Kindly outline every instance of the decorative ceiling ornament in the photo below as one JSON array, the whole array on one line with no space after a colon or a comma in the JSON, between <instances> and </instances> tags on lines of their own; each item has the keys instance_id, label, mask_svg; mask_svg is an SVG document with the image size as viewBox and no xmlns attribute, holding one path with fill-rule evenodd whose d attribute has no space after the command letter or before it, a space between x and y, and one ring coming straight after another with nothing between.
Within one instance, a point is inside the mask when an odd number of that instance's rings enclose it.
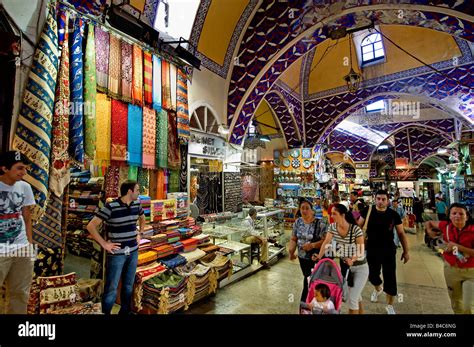
<instances>
[{"instance_id":1,"label":"decorative ceiling ornament","mask_svg":"<svg viewBox=\"0 0 474 347\"><path fill-rule=\"evenodd\" d=\"M358 90L361 80L361 75L353 70L352 63L352 35L353 34L349 35L349 47L350 69L349 73L345 76L343 78L345 81L347 85L349 92L354 93Z\"/></svg>"},{"instance_id":2,"label":"decorative ceiling ornament","mask_svg":"<svg viewBox=\"0 0 474 347\"><path fill-rule=\"evenodd\" d=\"M244 148L251 149L256 149L259 147L266 149L266 146L263 140L262 142L258 137L252 136L246 138L244 145Z\"/></svg>"}]
</instances>

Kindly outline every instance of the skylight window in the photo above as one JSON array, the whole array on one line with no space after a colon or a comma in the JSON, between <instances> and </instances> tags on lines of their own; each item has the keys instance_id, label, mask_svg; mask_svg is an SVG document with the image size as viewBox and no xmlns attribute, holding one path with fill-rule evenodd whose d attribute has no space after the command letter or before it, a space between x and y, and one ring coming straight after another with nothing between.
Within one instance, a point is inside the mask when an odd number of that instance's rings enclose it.
<instances>
[{"instance_id":1,"label":"skylight window","mask_svg":"<svg viewBox=\"0 0 474 347\"><path fill-rule=\"evenodd\" d=\"M201 0L159 0L157 15L156 16L154 26L158 31L163 32L176 39L182 37L187 40L189 40L196 14Z\"/></svg>"},{"instance_id":2,"label":"skylight window","mask_svg":"<svg viewBox=\"0 0 474 347\"><path fill-rule=\"evenodd\" d=\"M381 111L385 109L385 104L384 100L379 100L366 106L366 112L374 112Z\"/></svg>"},{"instance_id":3,"label":"skylight window","mask_svg":"<svg viewBox=\"0 0 474 347\"><path fill-rule=\"evenodd\" d=\"M361 43L362 64L365 64L381 60L383 60L385 56L384 48L381 36L379 33L370 34L363 39Z\"/></svg>"}]
</instances>

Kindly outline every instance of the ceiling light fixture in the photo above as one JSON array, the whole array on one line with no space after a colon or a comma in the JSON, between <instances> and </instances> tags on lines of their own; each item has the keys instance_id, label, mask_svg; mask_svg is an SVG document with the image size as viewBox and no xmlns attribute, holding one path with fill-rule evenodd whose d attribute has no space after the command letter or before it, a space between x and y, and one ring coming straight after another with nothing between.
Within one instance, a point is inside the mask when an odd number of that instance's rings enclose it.
<instances>
[{"instance_id":1,"label":"ceiling light fixture","mask_svg":"<svg viewBox=\"0 0 474 347\"><path fill-rule=\"evenodd\" d=\"M347 85L349 92L354 93L358 90L361 80L361 75L353 70L352 63L352 34L350 34L349 37L349 49L350 55L349 53L350 61L350 69L349 73L345 76L343 78L345 81Z\"/></svg>"}]
</instances>

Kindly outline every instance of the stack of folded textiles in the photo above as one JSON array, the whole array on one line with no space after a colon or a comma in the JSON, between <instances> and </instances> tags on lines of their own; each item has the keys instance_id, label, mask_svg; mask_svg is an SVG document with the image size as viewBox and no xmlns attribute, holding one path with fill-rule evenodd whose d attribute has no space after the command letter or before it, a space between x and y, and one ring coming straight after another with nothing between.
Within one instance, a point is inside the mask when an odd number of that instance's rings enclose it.
<instances>
[{"instance_id":1,"label":"stack of folded textiles","mask_svg":"<svg viewBox=\"0 0 474 347\"><path fill-rule=\"evenodd\" d=\"M195 250L190 252L184 253L179 254L184 257L188 263L194 262L202 258L207 255L206 252L203 251L199 249L197 249Z\"/></svg>"},{"instance_id":2,"label":"stack of folded textiles","mask_svg":"<svg viewBox=\"0 0 474 347\"><path fill-rule=\"evenodd\" d=\"M154 262L149 265L137 267L133 292L133 307L134 311L139 312L143 308L142 304L143 290L143 283L148 280L162 273L167 271L166 267L161 264L157 262Z\"/></svg>"},{"instance_id":3,"label":"stack of folded textiles","mask_svg":"<svg viewBox=\"0 0 474 347\"><path fill-rule=\"evenodd\" d=\"M165 258L159 260L164 265L169 269L175 268L176 267L187 263L187 262L186 258L178 254L174 254L176 255L171 255Z\"/></svg>"},{"instance_id":4,"label":"stack of folded textiles","mask_svg":"<svg viewBox=\"0 0 474 347\"><path fill-rule=\"evenodd\" d=\"M174 254L178 254L184 252L184 246L182 242L176 242L172 244L172 246L174 250Z\"/></svg>"},{"instance_id":5,"label":"stack of folded textiles","mask_svg":"<svg viewBox=\"0 0 474 347\"><path fill-rule=\"evenodd\" d=\"M205 244L207 245L203 245L199 246L200 249L208 254L214 253L220 249L220 247L216 245L212 244Z\"/></svg>"},{"instance_id":6,"label":"stack of folded textiles","mask_svg":"<svg viewBox=\"0 0 474 347\"><path fill-rule=\"evenodd\" d=\"M168 238L166 234L162 233L158 233L150 237L151 243L152 241L153 246L159 246L164 245L168 243Z\"/></svg>"},{"instance_id":7,"label":"stack of folded textiles","mask_svg":"<svg viewBox=\"0 0 474 347\"><path fill-rule=\"evenodd\" d=\"M211 291L210 278L211 268L195 262L180 266L172 270L177 274L184 277L188 277L192 275L196 277L194 284L195 289L193 295L192 302L195 302L209 295ZM216 288L217 290L217 286L213 286L215 291Z\"/></svg>"},{"instance_id":8,"label":"stack of folded textiles","mask_svg":"<svg viewBox=\"0 0 474 347\"><path fill-rule=\"evenodd\" d=\"M204 265L215 269L218 273L218 280L219 282L232 274L232 260L220 254L215 253L211 253L204 257L199 260L200 263Z\"/></svg>"},{"instance_id":9,"label":"stack of folded textiles","mask_svg":"<svg viewBox=\"0 0 474 347\"><path fill-rule=\"evenodd\" d=\"M172 199L176 200L176 218L181 219L185 219L188 215L188 194L186 193L170 193L167 195L168 199Z\"/></svg>"},{"instance_id":10,"label":"stack of folded textiles","mask_svg":"<svg viewBox=\"0 0 474 347\"><path fill-rule=\"evenodd\" d=\"M142 303L145 310L143 311L150 313L159 313L157 312L168 313L173 312L178 310L186 305L187 278L179 275L171 271L166 271L148 280L143 283L143 292ZM160 301L161 293L163 289L168 290L169 295L166 301L166 307L163 307L164 303Z\"/></svg>"},{"instance_id":11,"label":"stack of folded textiles","mask_svg":"<svg viewBox=\"0 0 474 347\"><path fill-rule=\"evenodd\" d=\"M198 245L199 241L198 239L190 238L188 239L182 240L182 244L184 245L184 252L190 252L196 250L196 249Z\"/></svg>"},{"instance_id":12,"label":"stack of folded textiles","mask_svg":"<svg viewBox=\"0 0 474 347\"><path fill-rule=\"evenodd\" d=\"M140 266L145 265L154 261L157 260L158 256L157 252L155 250L151 249L143 251L139 251L138 260L138 266Z\"/></svg>"},{"instance_id":13,"label":"stack of folded textiles","mask_svg":"<svg viewBox=\"0 0 474 347\"><path fill-rule=\"evenodd\" d=\"M198 246L204 245L208 245L210 243L210 239L209 235L205 234L201 234L197 235L194 235L193 238L194 239L198 240Z\"/></svg>"},{"instance_id":14,"label":"stack of folded textiles","mask_svg":"<svg viewBox=\"0 0 474 347\"><path fill-rule=\"evenodd\" d=\"M155 249L153 249L157 254L157 258L159 259L167 257L174 254L174 249L171 245L167 244L153 248Z\"/></svg>"},{"instance_id":15,"label":"stack of folded textiles","mask_svg":"<svg viewBox=\"0 0 474 347\"><path fill-rule=\"evenodd\" d=\"M151 198L148 196L139 195L139 201L141 206L143 210L145 215L145 219L147 223L150 223L151 221Z\"/></svg>"}]
</instances>

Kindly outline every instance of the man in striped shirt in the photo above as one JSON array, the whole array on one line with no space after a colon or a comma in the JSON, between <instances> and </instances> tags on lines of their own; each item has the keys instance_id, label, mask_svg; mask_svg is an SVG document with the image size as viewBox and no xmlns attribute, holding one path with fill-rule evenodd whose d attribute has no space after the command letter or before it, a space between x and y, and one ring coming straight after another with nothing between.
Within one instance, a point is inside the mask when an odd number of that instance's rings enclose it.
<instances>
[{"instance_id":1,"label":"man in striped shirt","mask_svg":"<svg viewBox=\"0 0 474 347\"><path fill-rule=\"evenodd\" d=\"M120 188L121 197L105 205L88 224L87 229L95 240L108 252L106 270L106 277L103 300L103 314L110 314L112 308L116 300L118 284L121 278L121 308L119 314L129 314L131 311L131 304L133 288L138 259L138 253L139 235L137 232L137 222L139 220L140 232L143 232L145 221L144 213L138 201L139 191L139 186L136 181L125 181ZM105 225L105 232L107 241L99 234L98 229L103 222Z\"/></svg>"}]
</instances>

